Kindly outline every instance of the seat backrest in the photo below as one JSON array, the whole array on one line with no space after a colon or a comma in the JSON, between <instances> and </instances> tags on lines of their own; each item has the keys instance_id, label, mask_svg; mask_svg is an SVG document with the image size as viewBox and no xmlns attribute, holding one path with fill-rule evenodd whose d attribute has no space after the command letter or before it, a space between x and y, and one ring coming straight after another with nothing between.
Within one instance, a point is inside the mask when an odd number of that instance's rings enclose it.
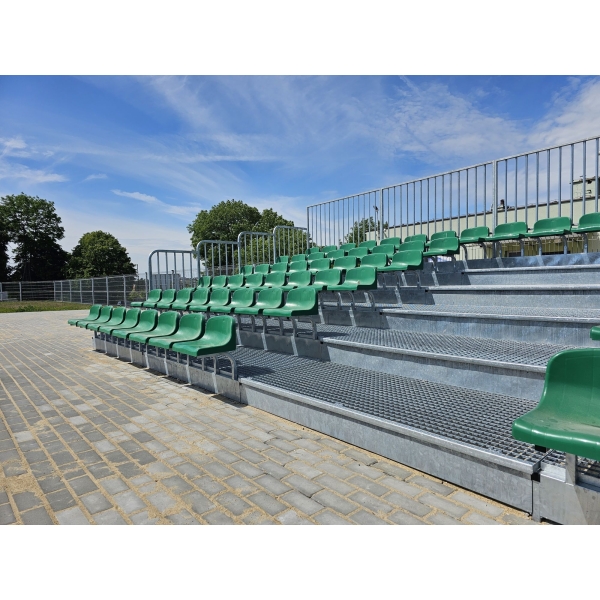
<instances>
[{"instance_id":1,"label":"seat backrest","mask_svg":"<svg viewBox=\"0 0 600 600\"><path fill-rule=\"evenodd\" d=\"M462 231L460 237L463 238L480 238L489 236L490 234L489 228L486 225L477 227L466 229Z\"/></svg>"},{"instance_id":2,"label":"seat backrest","mask_svg":"<svg viewBox=\"0 0 600 600\"><path fill-rule=\"evenodd\" d=\"M230 300L230 290L226 288L215 288L211 291L210 298L208 304L211 305L224 306L228 304Z\"/></svg>"},{"instance_id":3,"label":"seat backrest","mask_svg":"<svg viewBox=\"0 0 600 600\"><path fill-rule=\"evenodd\" d=\"M208 303L209 293L210 293L208 288L197 288L194 292L192 296L191 303L196 304L202 305Z\"/></svg>"},{"instance_id":4,"label":"seat backrest","mask_svg":"<svg viewBox=\"0 0 600 600\"><path fill-rule=\"evenodd\" d=\"M338 269L351 269L356 267L358 263L358 258L355 256L349 256L345 257L339 258L334 261L333 268Z\"/></svg>"},{"instance_id":5,"label":"seat backrest","mask_svg":"<svg viewBox=\"0 0 600 600\"><path fill-rule=\"evenodd\" d=\"M497 225L493 235L500 236L511 234L523 234L527 233L528 229L526 222L514 222L512 223L508 223Z\"/></svg>"},{"instance_id":6,"label":"seat backrest","mask_svg":"<svg viewBox=\"0 0 600 600\"><path fill-rule=\"evenodd\" d=\"M254 302L254 290L247 288L241 288L234 291L232 297L231 302L237 306L241 306L246 307L251 306Z\"/></svg>"},{"instance_id":7,"label":"seat backrest","mask_svg":"<svg viewBox=\"0 0 600 600\"><path fill-rule=\"evenodd\" d=\"M304 254L296 254L291 257L290 262L291 263L293 263L297 261L305 261L306 259L306 254L302 253Z\"/></svg>"},{"instance_id":8,"label":"seat backrest","mask_svg":"<svg viewBox=\"0 0 600 600\"><path fill-rule=\"evenodd\" d=\"M459 238L450 236L446 237L435 239L430 242L429 249L430 252L457 251L459 246Z\"/></svg>"},{"instance_id":9,"label":"seat backrest","mask_svg":"<svg viewBox=\"0 0 600 600\"><path fill-rule=\"evenodd\" d=\"M331 260L328 258L321 258L323 259L318 259L310 263L310 267L311 269L315 269L319 271L325 270L329 270L331 266Z\"/></svg>"},{"instance_id":10,"label":"seat backrest","mask_svg":"<svg viewBox=\"0 0 600 600\"><path fill-rule=\"evenodd\" d=\"M125 327L133 327L139 323L141 313L141 309L137 308L131 308L126 311L125 319L122 324Z\"/></svg>"},{"instance_id":11,"label":"seat backrest","mask_svg":"<svg viewBox=\"0 0 600 600\"><path fill-rule=\"evenodd\" d=\"M310 271L297 271L289 274L288 283L296 285L300 287L310 285L311 281L311 275Z\"/></svg>"},{"instance_id":12,"label":"seat backrest","mask_svg":"<svg viewBox=\"0 0 600 600\"><path fill-rule=\"evenodd\" d=\"M300 261L290 262L288 271L291 273L295 271L303 271L307 270L308 266L308 264L306 260L302 260Z\"/></svg>"},{"instance_id":13,"label":"seat backrest","mask_svg":"<svg viewBox=\"0 0 600 600\"><path fill-rule=\"evenodd\" d=\"M342 273L341 269L327 269L316 272L314 283L324 285L337 285L341 283L341 277Z\"/></svg>"},{"instance_id":14,"label":"seat backrest","mask_svg":"<svg viewBox=\"0 0 600 600\"><path fill-rule=\"evenodd\" d=\"M409 250L401 251L395 254L392 259L391 265L393 266L399 264L407 264L416 267L422 267L423 263L423 253L420 249L418 250Z\"/></svg>"},{"instance_id":15,"label":"seat backrest","mask_svg":"<svg viewBox=\"0 0 600 600\"><path fill-rule=\"evenodd\" d=\"M210 287L212 283L212 276L201 276L198 281L198 288L205 287Z\"/></svg>"},{"instance_id":16,"label":"seat backrest","mask_svg":"<svg viewBox=\"0 0 600 600\"><path fill-rule=\"evenodd\" d=\"M156 302L160 301L162 294L162 290L159 288L155 289L150 290L147 300L149 302Z\"/></svg>"},{"instance_id":17,"label":"seat backrest","mask_svg":"<svg viewBox=\"0 0 600 600\"><path fill-rule=\"evenodd\" d=\"M394 244L385 244L376 247L372 249L371 253L374 254L380 254L393 255L394 252L397 246Z\"/></svg>"},{"instance_id":18,"label":"seat backrest","mask_svg":"<svg viewBox=\"0 0 600 600\"><path fill-rule=\"evenodd\" d=\"M280 263L276 263L271 265L271 272L283 272L283 273L287 272L288 267L288 263L286 262L282 262Z\"/></svg>"},{"instance_id":19,"label":"seat backrest","mask_svg":"<svg viewBox=\"0 0 600 600\"><path fill-rule=\"evenodd\" d=\"M258 297L256 305L265 308L278 308L282 306L283 302L283 290L280 288L267 288L260 291Z\"/></svg>"},{"instance_id":20,"label":"seat backrest","mask_svg":"<svg viewBox=\"0 0 600 600\"><path fill-rule=\"evenodd\" d=\"M101 304L91 305L89 313L86 319L98 318L98 315L99 317L102 306Z\"/></svg>"},{"instance_id":21,"label":"seat backrest","mask_svg":"<svg viewBox=\"0 0 600 600\"><path fill-rule=\"evenodd\" d=\"M330 251L326 253L326 257L334 260L346 256L347 252L344 250L339 249L341 250L336 250Z\"/></svg>"},{"instance_id":22,"label":"seat backrest","mask_svg":"<svg viewBox=\"0 0 600 600\"><path fill-rule=\"evenodd\" d=\"M309 248L307 252L307 254L313 254L319 252L320 252L320 250L318 246L314 246L310 248Z\"/></svg>"},{"instance_id":23,"label":"seat backrest","mask_svg":"<svg viewBox=\"0 0 600 600\"><path fill-rule=\"evenodd\" d=\"M286 265L289 261L289 255L280 255L277 260L277 263L286 263Z\"/></svg>"},{"instance_id":24,"label":"seat backrest","mask_svg":"<svg viewBox=\"0 0 600 600\"><path fill-rule=\"evenodd\" d=\"M456 238L457 236L456 232L453 230L447 230L449 231L444 231L433 233L430 238L430 242L432 243L436 240L446 238Z\"/></svg>"},{"instance_id":25,"label":"seat backrest","mask_svg":"<svg viewBox=\"0 0 600 600\"><path fill-rule=\"evenodd\" d=\"M99 320L108 320L111 316L113 312L113 307L111 306L103 306L100 311Z\"/></svg>"},{"instance_id":26,"label":"seat backrest","mask_svg":"<svg viewBox=\"0 0 600 600\"><path fill-rule=\"evenodd\" d=\"M178 312L174 311L166 311L161 314L158 319L158 326L162 329L167 329L173 332L177 329L180 317Z\"/></svg>"},{"instance_id":27,"label":"seat backrest","mask_svg":"<svg viewBox=\"0 0 600 600\"><path fill-rule=\"evenodd\" d=\"M122 323L125 317L125 313L126 309L125 307L115 307L112 312L110 321L114 323Z\"/></svg>"},{"instance_id":28,"label":"seat backrest","mask_svg":"<svg viewBox=\"0 0 600 600\"><path fill-rule=\"evenodd\" d=\"M216 345L232 344L231 350L235 349L236 332L236 323L235 318L225 315L209 318L205 327L205 332L203 339L209 340Z\"/></svg>"},{"instance_id":29,"label":"seat backrest","mask_svg":"<svg viewBox=\"0 0 600 600\"><path fill-rule=\"evenodd\" d=\"M592 212L581 216L579 220L578 226L581 227L597 226L600 227L600 212Z\"/></svg>"},{"instance_id":30,"label":"seat backrest","mask_svg":"<svg viewBox=\"0 0 600 600\"><path fill-rule=\"evenodd\" d=\"M253 273L254 268L253 265L246 265L242 267L241 273L244 275L249 276L247 275L252 275Z\"/></svg>"},{"instance_id":31,"label":"seat backrest","mask_svg":"<svg viewBox=\"0 0 600 600\"><path fill-rule=\"evenodd\" d=\"M361 266L369 266L377 268L381 268L387 266L388 255L383 253L378 253L376 254L371 254L361 258L360 263Z\"/></svg>"},{"instance_id":32,"label":"seat backrest","mask_svg":"<svg viewBox=\"0 0 600 600\"><path fill-rule=\"evenodd\" d=\"M322 259L325 258L325 254L321 252L315 252L310 254L307 258L307 263L308 261L310 265L314 260Z\"/></svg>"},{"instance_id":33,"label":"seat backrest","mask_svg":"<svg viewBox=\"0 0 600 600\"><path fill-rule=\"evenodd\" d=\"M380 246L384 246L388 244L399 246L402 242L400 237L389 237L391 238L386 238L380 241Z\"/></svg>"},{"instance_id":34,"label":"seat backrest","mask_svg":"<svg viewBox=\"0 0 600 600\"><path fill-rule=\"evenodd\" d=\"M550 358L547 364L544 387L538 409L545 409L554 413L567 420L579 421L595 427L600 426L600 395L597 391L600 387L600 348L580 348L562 351Z\"/></svg>"},{"instance_id":35,"label":"seat backrest","mask_svg":"<svg viewBox=\"0 0 600 600\"><path fill-rule=\"evenodd\" d=\"M533 233L546 230L570 230L572 225L570 217L553 217L555 218L550 218L538 220L534 225L533 229Z\"/></svg>"},{"instance_id":36,"label":"seat backrest","mask_svg":"<svg viewBox=\"0 0 600 600\"><path fill-rule=\"evenodd\" d=\"M204 332L205 320L201 314L195 313L190 313L182 316L179 322L178 332L190 336L188 337L201 336Z\"/></svg>"},{"instance_id":37,"label":"seat backrest","mask_svg":"<svg viewBox=\"0 0 600 600\"><path fill-rule=\"evenodd\" d=\"M192 295L196 288L183 288L177 292L175 300L176 302L189 303L191 300Z\"/></svg>"},{"instance_id":38,"label":"seat backrest","mask_svg":"<svg viewBox=\"0 0 600 600\"><path fill-rule=\"evenodd\" d=\"M264 283L265 276L264 275L260 273L255 273L257 274L248 275L246 278L246 285L254 287L261 287Z\"/></svg>"},{"instance_id":39,"label":"seat backrest","mask_svg":"<svg viewBox=\"0 0 600 600\"><path fill-rule=\"evenodd\" d=\"M150 309L148 310L141 311L141 313L139 321L138 326L142 327L145 329L149 326L155 327L158 321L159 313L156 309Z\"/></svg>"},{"instance_id":40,"label":"seat backrest","mask_svg":"<svg viewBox=\"0 0 600 600\"><path fill-rule=\"evenodd\" d=\"M352 249L348 251L348 256L354 256L360 258L361 258L368 255L369 253L369 249L365 247L360 247L358 248Z\"/></svg>"},{"instance_id":41,"label":"seat backrest","mask_svg":"<svg viewBox=\"0 0 600 600\"><path fill-rule=\"evenodd\" d=\"M261 264L259 264L255 266L254 271L256 273L265 274L265 275L269 273L269 269L270 265L265 263Z\"/></svg>"},{"instance_id":42,"label":"seat backrest","mask_svg":"<svg viewBox=\"0 0 600 600\"><path fill-rule=\"evenodd\" d=\"M232 287L240 287L244 285L244 279L245 279L243 274L237 274L239 275L235 275L229 276L228 281L228 285Z\"/></svg>"},{"instance_id":43,"label":"seat backrest","mask_svg":"<svg viewBox=\"0 0 600 600\"><path fill-rule=\"evenodd\" d=\"M371 249L377 246L377 241L375 240L365 240L359 244L359 248L366 248Z\"/></svg>"},{"instance_id":44,"label":"seat backrest","mask_svg":"<svg viewBox=\"0 0 600 600\"><path fill-rule=\"evenodd\" d=\"M418 240L408 242L406 241L399 246L399 252L410 250L417 250L424 251L424 241Z\"/></svg>"},{"instance_id":45,"label":"seat backrest","mask_svg":"<svg viewBox=\"0 0 600 600\"><path fill-rule=\"evenodd\" d=\"M289 291L286 301L285 306L296 307L302 310L309 310L314 309L317 305L317 291L312 287L302 287Z\"/></svg>"},{"instance_id":46,"label":"seat backrest","mask_svg":"<svg viewBox=\"0 0 600 600\"><path fill-rule=\"evenodd\" d=\"M368 285L373 285L376 281L376 268L369 266L362 266L347 271L344 283Z\"/></svg>"},{"instance_id":47,"label":"seat backrest","mask_svg":"<svg viewBox=\"0 0 600 600\"><path fill-rule=\"evenodd\" d=\"M285 279L286 275L282 272L269 273L265 278L265 284L271 285L276 287L285 285Z\"/></svg>"},{"instance_id":48,"label":"seat backrest","mask_svg":"<svg viewBox=\"0 0 600 600\"><path fill-rule=\"evenodd\" d=\"M321 247L320 246L320 251L326 254L327 256L327 253L337 250L337 246L335 245L326 245Z\"/></svg>"},{"instance_id":49,"label":"seat backrest","mask_svg":"<svg viewBox=\"0 0 600 600\"><path fill-rule=\"evenodd\" d=\"M405 238L403 243L418 242L422 242L424 247L424 245L428 239L426 234L415 234L411 236L408 236Z\"/></svg>"},{"instance_id":50,"label":"seat backrest","mask_svg":"<svg viewBox=\"0 0 600 600\"><path fill-rule=\"evenodd\" d=\"M221 275L213 277L212 286L214 288L218 288L226 286L228 281L228 277L225 275Z\"/></svg>"},{"instance_id":51,"label":"seat backrest","mask_svg":"<svg viewBox=\"0 0 600 600\"><path fill-rule=\"evenodd\" d=\"M357 247L356 246L354 243L346 243L341 245L340 246L339 250L343 250L347 252Z\"/></svg>"},{"instance_id":52,"label":"seat backrest","mask_svg":"<svg viewBox=\"0 0 600 600\"><path fill-rule=\"evenodd\" d=\"M176 295L177 291L174 289L166 289L168 290L164 290L161 298L161 302L167 303L171 303L174 302Z\"/></svg>"}]
</instances>

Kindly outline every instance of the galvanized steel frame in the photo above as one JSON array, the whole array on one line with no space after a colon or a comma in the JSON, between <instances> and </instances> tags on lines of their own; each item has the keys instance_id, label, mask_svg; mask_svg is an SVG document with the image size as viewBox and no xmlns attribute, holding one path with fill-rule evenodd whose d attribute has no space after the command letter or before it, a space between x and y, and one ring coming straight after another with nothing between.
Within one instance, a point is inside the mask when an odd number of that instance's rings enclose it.
<instances>
[{"instance_id":1,"label":"galvanized steel frame","mask_svg":"<svg viewBox=\"0 0 600 600\"><path fill-rule=\"evenodd\" d=\"M178 250L158 249L151 252L148 258L148 279L150 287L152 287L153 276L158 276L160 281L161 270L160 263L160 257L164 253L165 265L165 273L168 278L169 266L169 256L173 254L173 268L171 272L171 288L179 289L179 278L176 279L174 276L177 272L177 256L181 254L181 263L182 271L181 276L185 282L186 274L186 257L189 257L189 278L194 280L193 267L193 261L196 257L196 252L192 250ZM153 259L156 255L156 273L153 269ZM200 273L199 262L198 263L197 277ZM162 284L157 287L162 287Z\"/></svg>"}]
</instances>

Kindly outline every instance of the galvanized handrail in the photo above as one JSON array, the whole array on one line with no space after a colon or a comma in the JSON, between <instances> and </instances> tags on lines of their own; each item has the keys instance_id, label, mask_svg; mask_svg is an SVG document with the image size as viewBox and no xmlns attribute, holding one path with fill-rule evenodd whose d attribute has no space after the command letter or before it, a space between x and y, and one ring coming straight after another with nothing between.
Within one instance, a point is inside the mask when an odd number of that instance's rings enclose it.
<instances>
[{"instance_id":1,"label":"galvanized handrail","mask_svg":"<svg viewBox=\"0 0 600 600\"><path fill-rule=\"evenodd\" d=\"M263 239L262 248L263 262L265 262L265 245L267 249L266 262L271 262L271 243L270 238L273 238L273 233L265 232L244 231L239 234L237 239L238 249L238 263L240 273L242 268L242 246L244 251L244 262L246 266L248 264L247 243L247 237L250 236L250 250L253 258L253 238L258 242L259 239ZM258 243L257 244L257 251L258 249Z\"/></svg>"}]
</instances>

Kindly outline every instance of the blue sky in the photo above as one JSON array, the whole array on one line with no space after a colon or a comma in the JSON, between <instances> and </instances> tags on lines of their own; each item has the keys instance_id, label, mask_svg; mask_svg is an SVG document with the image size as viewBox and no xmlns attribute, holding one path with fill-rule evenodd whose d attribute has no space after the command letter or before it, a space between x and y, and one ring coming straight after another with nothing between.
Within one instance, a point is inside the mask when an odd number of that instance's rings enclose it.
<instances>
[{"instance_id":1,"label":"blue sky","mask_svg":"<svg viewBox=\"0 0 600 600\"><path fill-rule=\"evenodd\" d=\"M173 77L0 77L0 195L24 192L54 201L67 233L62 245L70 251L84 232L101 229L115 234L144 272L148 253L155 248L186 248L190 243L186 228L197 212L227 198L241 199L262 209L269 206L303 226L308 204L539 147L600 134L600 78L547 76L305 77Z\"/></svg>"}]
</instances>

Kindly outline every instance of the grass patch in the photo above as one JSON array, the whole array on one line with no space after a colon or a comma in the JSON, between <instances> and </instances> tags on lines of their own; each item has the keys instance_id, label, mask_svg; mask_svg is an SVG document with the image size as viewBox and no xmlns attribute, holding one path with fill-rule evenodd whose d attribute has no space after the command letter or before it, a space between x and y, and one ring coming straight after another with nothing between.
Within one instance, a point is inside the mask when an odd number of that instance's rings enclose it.
<instances>
[{"instance_id":1,"label":"grass patch","mask_svg":"<svg viewBox=\"0 0 600 600\"><path fill-rule=\"evenodd\" d=\"M0 304L0 313L30 312L47 311L83 310L89 310L91 305L85 304L61 302L47 301L2 301Z\"/></svg>"}]
</instances>

